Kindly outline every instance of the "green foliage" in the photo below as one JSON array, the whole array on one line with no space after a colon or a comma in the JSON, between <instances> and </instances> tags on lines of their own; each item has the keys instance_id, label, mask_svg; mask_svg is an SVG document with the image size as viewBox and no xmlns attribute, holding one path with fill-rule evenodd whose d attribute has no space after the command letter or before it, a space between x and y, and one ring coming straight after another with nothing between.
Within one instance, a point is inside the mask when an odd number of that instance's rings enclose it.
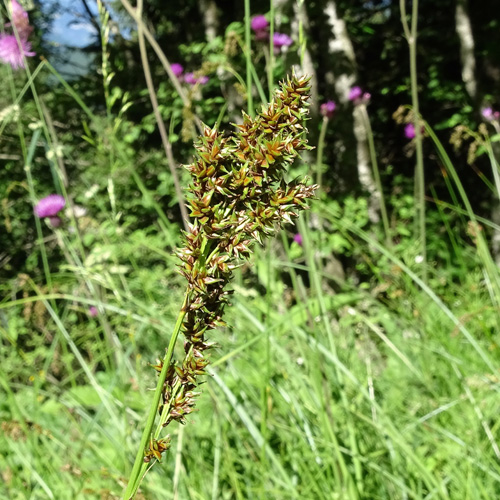
<instances>
[{"instance_id":1,"label":"green foliage","mask_svg":"<svg viewBox=\"0 0 500 500\"><path fill-rule=\"evenodd\" d=\"M389 216L389 244L379 224L370 223L368 194L359 191L350 105L340 105L326 132L324 148L325 182L311 211L279 239L256 249L250 261L235 271L225 325L213 331L209 375L200 379L203 394L185 427L171 421L171 448L149 473L136 498L226 499L267 498L367 499L496 498L500 487L498 397L500 283L495 246L498 175L498 130L494 124L476 126L480 103L469 98L461 81L459 51L453 23L454 3L421 1L418 62L421 111L425 119L427 280L422 282L420 244L415 235L414 142L406 141L391 117L400 104L407 111L410 83L397 2L338 2L338 12L352 37L362 86L373 93L369 111ZM31 75L0 68L0 134L3 161L0 178L0 498L120 499L128 481L156 381L153 365L159 366L181 305L184 286L175 251L183 244L178 194L164 154L136 46L135 26L116 1L114 12L101 28L130 27L88 48L96 65L87 77L67 82L45 61ZM191 165L200 121L212 125L221 139L251 97L267 101L269 81L281 79L298 56L294 51L275 53L271 69L268 43L253 39L250 52L245 44L242 2L219 10L220 25L211 41L206 40L199 1L144 4L146 24L170 60L211 79L203 86L173 85L148 46L153 81L175 162ZM498 57L498 23L491 19L492 1L471 13L481 77L478 90L494 106ZM317 73L319 98L336 98L327 74L346 63L327 59L329 35L323 2L304 2L310 25L301 27ZM63 194L68 201L58 230L33 216L33 204L53 191ZM286 180L291 182L311 171L311 160L305 151ZM275 19L284 32L297 21L290 3ZM170 442L151 441L156 459ZM252 13L267 13L269 3L254 1ZM246 87L246 55L251 61L252 89ZM319 125L314 117L309 123L314 147ZM181 186L189 185L189 172L178 168ZM176 346L175 359L184 359L185 348ZM193 217L205 215L195 202ZM285 193L270 192L275 202Z\"/></svg>"}]
</instances>

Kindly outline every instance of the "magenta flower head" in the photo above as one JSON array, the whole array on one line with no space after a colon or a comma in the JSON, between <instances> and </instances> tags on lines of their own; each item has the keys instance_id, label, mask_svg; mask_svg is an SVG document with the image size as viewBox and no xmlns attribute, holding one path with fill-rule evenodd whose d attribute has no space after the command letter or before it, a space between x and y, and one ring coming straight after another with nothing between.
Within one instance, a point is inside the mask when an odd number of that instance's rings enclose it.
<instances>
[{"instance_id":1,"label":"magenta flower head","mask_svg":"<svg viewBox=\"0 0 500 500\"><path fill-rule=\"evenodd\" d=\"M34 210L35 215L40 218L51 217L55 217L65 206L66 202L63 196L56 194L52 194L40 200L35 207Z\"/></svg>"},{"instance_id":2,"label":"magenta flower head","mask_svg":"<svg viewBox=\"0 0 500 500\"><path fill-rule=\"evenodd\" d=\"M25 67L24 57L30 57L35 55L35 52L31 52L31 43L22 38L18 41L15 35L8 35L2 34L0 37L0 61L6 64L10 64L14 70Z\"/></svg>"},{"instance_id":3,"label":"magenta flower head","mask_svg":"<svg viewBox=\"0 0 500 500\"><path fill-rule=\"evenodd\" d=\"M269 23L264 15L256 15L258 16L254 16L251 20L251 28L256 32L266 30L269 25Z\"/></svg>"},{"instance_id":4,"label":"magenta flower head","mask_svg":"<svg viewBox=\"0 0 500 500\"><path fill-rule=\"evenodd\" d=\"M288 35L275 32L277 33L274 33L273 43L276 48L286 47L290 46L293 42L293 41Z\"/></svg>"},{"instance_id":5,"label":"magenta flower head","mask_svg":"<svg viewBox=\"0 0 500 500\"><path fill-rule=\"evenodd\" d=\"M487 107L487 108L482 109L481 113L483 117L486 121L493 121L495 118L495 113L494 113L492 108L491 107Z\"/></svg>"},{"instance_id":6,"label":"magenta flower head","mask_svg":"<svg viewBox=\"0 0 500 500\"><path fill-rule=\"evenodd\" d=\"M89 315L92 317L96 317L98 315L98 311L97 307L93 306L91 306L88 311Z\"/></svg>"},{"instance_id":7,"label":"magenta flower head","mask_svg":"<svg viewBox=\"0 0 500 500\"><path fill-rule=\"evenodd\" d=\"M361 97L363 94L362 90L359 86L355 86L350 89L348 99L351 101L356 101L361 98Z\"/></svg>"},{"instance_id":8,"label":"magenta flower head","mask_svg":"<svg viewBox=\"0 0 500 500\"><path fill-rule=\"evenodd\" d=\"M48 217L49 225L54 228L57 228L61 226L62 222L62 221L59 216L51 216L53 217Z\"/></svg>"},{"instance_id":9,"label":"magenta flower head","mask_svg":"<svg viewBox=\"0 0 500 500\"><path fill-rule=\"evenodd\" d=\"M411 139L415 138L416 134L415 131L415 127L413 123L409 123L405 126L404 130L404 134L407 139Z\"/></svg>"},{"instance_id":10,"label":"magenta flower head","mask_svg":"<svg viewBox=\"0 0 500 500\"><path fill-rule=\"evenodd\" d=\"M294 235L293 240L295 242L299 245L302 246L303 242L303 239L300 233L298 233Z\"/></svg>"},{"instance_id":11,"label":"magenta flower head","mask_svg":"<svg viewBox=\"0 0 500 500\"><path fill-rule=\"evenodd\" d=\"M184 76L184 81L189 84L191 85L195 85L197 82L195 76L194 78L194 73L190 72L191 73L186 73Z\"/></svg>"},{"instance_id":12,"label":"magenta flower head","mask_svg":"<svg viewBox=\"0 0 500 500\"><path fill-rule=\"evenodd\" d=\"M12 22L6 24L7 27L14 26L20 38L26 39L32 33L33 29L29 24L28 14L16 0L12 0L10 6L10 11Z\"/></svg>"},{"instance_id":13,"label":"magenta flower head","mask_svg":"<svg viewBox=\"0 0 500 500\"><path fill-rule=\"evenodd\" d=\"M202 85L206 84L209 80L208 76L204 75L198 78L196 78L192 72L190 73L186 73L184 77L184 81L190 85L194 85L198 84Z\"/></svg>"},{"instance_id":14,"label":"magenta flower head","mask_svg":"<svg viewBox=\"0 0 500 500\"><path fill-rule=\"evenodd\" d=\"M334 101L331 100L324 103L320 106L320 111L323 116L329 119L333 117L334 112L336 108L336 105Z\"/></svg>"},{"instance_id":15,"label":"magenta flower head","mask_svg":"<svg viewBox=\"0 0 500 500\"><path fill-rule=\"evenodd\" d=\"M177 78L179 78L182 74L184 70L183 66L181 64L177 63L172 63L171 66L172 71Z\"/></svg>"},{"instance_id":16,"label":"magenta flower head","mask_svg":"<svg viewBox=\"0 0 500 500\"><path fill-rule=\"evenodd\" d=\"M255 32L255 39L256 41L260 41L267 42L269 39L269 32L266 30L260 30Z\"/></svg>"}]
</instances>

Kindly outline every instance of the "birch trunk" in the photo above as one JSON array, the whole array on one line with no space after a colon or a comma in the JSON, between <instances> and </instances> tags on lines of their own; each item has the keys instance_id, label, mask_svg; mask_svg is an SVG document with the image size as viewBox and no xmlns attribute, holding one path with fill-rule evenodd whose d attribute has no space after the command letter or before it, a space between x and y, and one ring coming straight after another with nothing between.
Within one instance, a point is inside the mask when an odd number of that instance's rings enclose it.
<instances>
[{"instance_id":1,"label":"birch trunk","mask_svg":"<svg viewBox=\"0 0 500 500\"><path fill-rule=\"evenodd\" d=\"M216 37L219 25L218 17L217 6L214 0L200 0L199 5L200 10L201 14L202 14L206 40L211 43Z\"/></svg>"},{"instance_id":2,"label":"birch trunk","mask_svg":"<svg viewBox=\"0 0 500 500\"><path fill-rule=\"evenodd\" d=\"M460 45L460 52L462 68L462 79L469 96L475 101L477 97L477 84L475 74L475 70L476 64L474 52L474 40L471 23L467 7L467 0L457 0L456 8L455 12L456 30Z\"/></svg>"},{"instance_id":3,"label":"birch trunk","mask_svg":"<svg viewBox=\"0 0 500 500\"><path fill-rule=\"evenodd\" d=\"M471 22L468 11L468 4L467 0L457 0L455 12L456 31L460 45L460 52L462 69L461 74L466 90L473 101L477 101L477 82L475 73L476 63L474 50L475 46ZM493 229L491 244L491 252L496 263L500 266L500 230ZM498 225L500 221L500 193L496 193L492 201L491 218L492 222ZM500 148L497 142L492 144L495 157L500 158ZM492 167L497 168L494 164Z\"/></svg>"},{"instance_id":4,"label":"birch trunk","mask_svg":"<svg viewBox=\"0 0 500 500\"><path fill-rule=\"evenodd\" d=\"M326 73L326 81L333 85L342 104L347 104L350 90L355 84L357 77L356 73L357 65L354 50L344 20L338 16L336 1L330 0L325 3L324 13L331 31L331 35L328 45L329 54L334 62L340 59L344 64L332 64L332 69ZM357 105L353 108L353 130L356 143L356 152L358 179L360 186L369 194L368 205L368 213L371 223L378 223L380 219L380 195L376 188L371 169L369 147L362 112ZM339 69L335 73L335 67Z\"/></svg>"}]
</instances>

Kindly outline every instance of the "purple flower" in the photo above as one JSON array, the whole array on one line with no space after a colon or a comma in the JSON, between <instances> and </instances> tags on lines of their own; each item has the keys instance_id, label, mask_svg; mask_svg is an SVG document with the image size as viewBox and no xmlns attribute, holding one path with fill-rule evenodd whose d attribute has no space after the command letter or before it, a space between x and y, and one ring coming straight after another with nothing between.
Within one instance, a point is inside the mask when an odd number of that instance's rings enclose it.
<instances>
[{"instance_id":1,"label":"purple flower","mask_svg":"<svg viewBox=\"0 0 500 500\"><path fill-rule=\"evenodd\" d=\"M7 23L6 27L14 26L20 38L22 38L26 40L33 30L33 29L29 24L28 14L16 0L11 0L11 17L12 23Z\"/></svg>"},{"instance_id":2,"label":"purple flower","mask_svg":"<svg viewBox=\"0 0 500 500\"><path fill-rule=\"evenodd\" d=\"M208 76L202 76L198 78L196 78L192 72L190 73L186 73L184 77L184 81L189 84L192 85L198 84L202 85L206 84L209 80Z\"/></svg>"},{"instance_id":3,"label":"purple flower","mask_svg":"<svg viewBox=\"0 0 500 500\"><path fill-rule=\"evenodd\" d=\"M269 34L267 30L260 30L255 32L255 40L260 41L268 41L269 39Z\"/></svg>"},{"instance_id":4,"label":"purple flower","mask_svg":"<svg viewBox=\"0 0 500 500\"><path fill-rule=\"evenodd\" d=\"M413 123L409 123L405 126L404 130L404 134L407 139L411 139L415 138L416 134L415 131L415 127Z\"/></svg>"},{"instance_id":5,"label":"purple flower","mask_svg":"<svg viewBox=\"0 0 500 500\"><path fill-rule=\"evenodd\" d=\"M92 317L96 317L98 315L98 311L97 307L93 306L91 306L88 311L89 315Z\"/></svg>"},{"instance_id":6,"label":"purple flower","mask_svg":"<svg viewBox=\"0 0 500 500\"><path fill-rule=\"evenodd\" d=\"M363 93L362 90L359 86L355 86L350 89L348 98L350 101L354 101L359 100Z\"/></svg>"},{"instance_id":7,"label":"purple flower","mask_svg":"<svg viewBox=\"0 0 500 500\"><path fill-rule=\"evenodd\" d=\"M487 107L487 108L482 109L481 113L484 119L488 121L493 121L495 118L495 113L494 113L492 108L491 107Z\"/></svg>"},{"instance_id":8,"label":"purple flower","mask_svg":"<svg viewBox=\"0 0 500 500\"><path fill-rule=\"evenodd\" d=\"M194 85L196 84L196 80L193 73L191 71L190 73L186 73L184 76L184 81L189 84Z\"/></svg>"},{"instance_id":9,"label":"purple flower","mask_svg":"<svg viewBox=\"0 0 500 500\"><path fill-rule=\"evenodd\" d=\"M254 16L251 20L251 27L255 32L259 32L265 30L269 25L269 23L264 15L256 15L258 16Z\"/></svg>"},{"instance_id":10,"label":"purple flower","mask_svg":"<svg viewBox=\"0 0 500 500\"><path fill-rule=\"evenodd\" d=\"M294 235L293 240L295 242L299 245L302 246L303 242L303 239L300 233L298 233Z\"/></svg>"},{"instance_id":11,"label":"purple flower","mask_svg":"<svg viewBox=\"0 0 500 500\"><path fill-rule=\"evenodd\" d=\"M336 105L334 101L331 100L324 103L320 106L320 111L323 116L329 119L333 117L334 112L336 108Z\"/></svg>"},{"instance_id":12,"label":"purple flower","mask_svg":"<svg viewBox=\"0 0 500 500\"><path fill-rule=\"evenodd\" d=\"M35 207L34 210L35 215L40 218L49 217L53 217L57 215L64 207L66 202L63 196L56 194L52 194L40 200Z\"/></svg>"},{"instance_id":13,"label":"purple flower","mask_svg":"<svg viewBox=\"0 0 500 500\"><path fill-rule=\"evenodd\" d=\"M355 105L359 105L362 104L367 105L369 102L371 98L371 94L367 92L362 93L364 92L362 90L359 86L355 86L350 89L348 97L348 100L352 101Z\"/></svg>"},{"instance_id":14,"label":"purple flower","mask_svg":"<svg viewBox=\"0 0 500 500\"><path fill-rule=\"evenodd\" d=\"M62 221L59 216L50 216L52 217L48 217L49 223L51 227L56 228L60 227L62 223Z\"/></svg>"},{"instance_id":15,"label":"purple flower","mask_svg":"<svg viewBox=\"0 0 500 500\"><path fill-rule=\"evenodd\" d=\"M293 41L288 35L275 32L277 33L274 33L273 43L276 48L286 47L290 46L293 42Z\"/></svg>"},{"instance_id":16,"label":"purple flower","mask_svg":"<svg viewBox=\"0 0 500 500\"><path fill-rule=\"evenodd\" d=\"M178 78L181 76L184 70L183 66L181 64L177 63L173 63L172 65L171 63L171 69L175 76Z\"/></svg>"},{"instance_id":17,"label":"purple flower","mask_svg":"<svg viewBox=\"0 0 500 500\"><path fill-rule=\"evenodd\" d=\"M10 64L14 70L25 67L24 61L24 57L32 56L36 53L31 51L31 43L22 38L18 41L14 35L4 35L0 35L0 59L3 63Z\"/></svg>"}]
</instances>

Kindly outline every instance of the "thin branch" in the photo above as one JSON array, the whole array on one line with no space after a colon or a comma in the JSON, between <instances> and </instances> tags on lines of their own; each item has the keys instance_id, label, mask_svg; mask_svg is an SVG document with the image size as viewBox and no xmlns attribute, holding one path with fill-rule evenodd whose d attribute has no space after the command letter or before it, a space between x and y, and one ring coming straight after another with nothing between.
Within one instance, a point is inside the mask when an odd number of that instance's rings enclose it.
<instances>
[{"instance_id":1,"label":"thin branch","mask_svg":"<svg viewBox=\"0 0 500 500\"><path fill-rule=\"evenodd\" d=\"M184 201L184 197L176 168L176 163L174 159L172 149L161 114L159 110L158 102L147 56L147 51L143 31L143 23L138 23L138 38L142 64L145 77L151 102L165 152L169 166L178 200L182 218L185 230L188 231L189 217ZM137 9L139 17L142 11L142 0L139 0Z\"/></svg>"}]
</instances>

